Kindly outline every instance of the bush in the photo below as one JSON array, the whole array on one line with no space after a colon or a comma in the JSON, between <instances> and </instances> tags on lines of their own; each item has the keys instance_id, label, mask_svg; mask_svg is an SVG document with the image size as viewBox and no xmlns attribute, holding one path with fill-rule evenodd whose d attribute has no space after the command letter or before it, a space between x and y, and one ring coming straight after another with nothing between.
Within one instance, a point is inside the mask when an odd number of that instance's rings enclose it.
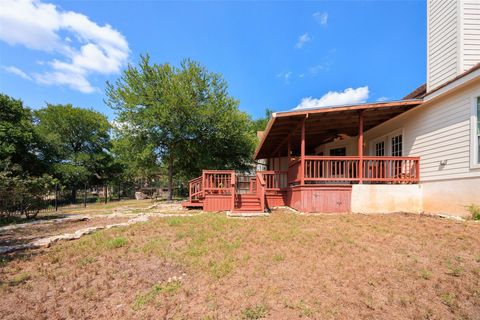
<instances>
[{"instance_id":1,"label":"bush","mask_svg":"<svg viewBox=\"0 0 480 320\"><path fill-rule=\"evenodd\" d=\"M0 164L0 217L4 218L9 217L15 214L20 215L25 215L27 218L35 216L45 205L44 199L55 184L55 179L48 175L44 175L37 177L26 174L19 168L15 166L11 166L9 162L3 160Z\"/></svg>"},{"instance_id":2,"label":"bush","mask_svg":"<svg viewBox=\"0 0 480 320\"><path fill-rule=\"evenodd\" d=\"M470 213L473 220L480 220L480 206L473 204L468 205L470 206L466 206L466 208Z\"/></svg>"}]
</instances>

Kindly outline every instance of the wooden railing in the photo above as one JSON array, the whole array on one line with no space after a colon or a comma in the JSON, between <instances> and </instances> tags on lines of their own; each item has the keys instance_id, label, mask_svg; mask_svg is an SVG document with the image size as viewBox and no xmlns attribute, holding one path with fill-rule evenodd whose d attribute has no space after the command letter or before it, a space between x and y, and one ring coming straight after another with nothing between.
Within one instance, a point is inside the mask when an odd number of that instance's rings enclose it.
<instances>
[{"instance_id":1,"label":"wooden railing","mask_svg":"<svg viewBox=\"0 0 480 320\"><path fill-rule=\"evenodd\" d=\"M264 212L265 210L265 181L263 177L263 174L259 172L257 172L255 181L256 180L255 184L256 188L256 194L260 200L261 211Z\"/></svg>"},{"instance_id":2,"label":"wooden railing","mask_svg":"<svg viewBox=\"0 0 480 320\"><path fill-rule=\"evenodd\" d=\"M202 176L196 178L189 181L189 201L192 202L192 200L196 200L202 197L203 197L203 183Z\"/></svg>"},{"instance_id":3,"label":"wooden railing","mask_svg":"<svg viewBox=\"0 0 480 320\"><path fill-rule=\"evenodd\" d=\"M235 172L232 170L204 170L202 175L203 183L203 190L204 194L232 194L232 188L235 184Z\"/></svg>"},{"instance_id":4,"label":"wooden railing","mask_svg":"<svg viewBox=\"0 0 480 320\"><path fill-rule=\"evenodd\" d=\"M288 171L259 171L262 175L265 182L266 191L267 190L279 190L284 189L288 187Z\"/></svg>"},{"instance_id":5,"label":"wooden railing","mask_svg":"<svg viewBox=\"0 0 480 320\"><path fill-rule=\"evenodd\" d=\"M305 167L304 169L306 181L343 181L341 182L359 181L358 171L359 161L360 163L359 157L347 157L343 156L335 157L327 157L307 156L305 159Z\"/></svg>"},{"instance_id":6,"label":"wooden railing","mask_svg":"<svg viewBox=\"0 0 480 320\"><path fill-rule=\"evenodd\" d=\"M418 183L420 178L420 170L419 166L420 164L419 157L363 157L363 181L378 182L409 183Z\"/></svg>"},{"instance_id":7,"label":"wooden railing","mask_svg":"<svg viewBox=\"0 0 480 320\"><path fill-rule=\"evenodd\" d=\"M419 157L374 157L368 156L362 158L362 163L360 163L360 157L351 157L345 156L335 157L313 156L305 156L304 180L314 182L321 181L344 182L348 183L361 181L377 183L418 183L419 179ZM291 165L289 168L289 184L292 184L298 180L294 173L290 174ZM359 175L360 164L362 167L362 176Z\"/></svg>"}]
</instances>

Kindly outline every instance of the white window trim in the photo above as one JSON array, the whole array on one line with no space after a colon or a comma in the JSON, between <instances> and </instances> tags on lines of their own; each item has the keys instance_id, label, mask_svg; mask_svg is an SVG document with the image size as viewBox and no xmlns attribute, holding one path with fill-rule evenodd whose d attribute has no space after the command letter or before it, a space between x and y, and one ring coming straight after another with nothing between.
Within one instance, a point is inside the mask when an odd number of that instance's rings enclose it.
<instances>
[{"instance_id":1,"label":"white window trim","mask_svg":"<svg viewBox=\"0 0 480 320\"><path fill-rule=\"evenodd\" d=\"M387 157L391 156L391 138L395 136L402 135L402 156L406 156L405 153L405 134L403 126L402 128L397 129L386 134L378 137L374 139L369 142L370 154L373 156L375 153L375 145L377 142L384 141L385 143L385 157Z\"/></svg>"},{"instance_id":2,"label":"white window trim","mask_svg":"<svg viewBox=\"0 0 480 320\"><path fill-rule=\"evenodd\" d=\"M478 148L480 148L478 144L477 129L477 99L480 99L480 91L475 93L471 100L471 106L470 129L471 133L470 154L470 169L475 170L480 169L480 162L478 158Z\"/></svg>"}]
</instances>

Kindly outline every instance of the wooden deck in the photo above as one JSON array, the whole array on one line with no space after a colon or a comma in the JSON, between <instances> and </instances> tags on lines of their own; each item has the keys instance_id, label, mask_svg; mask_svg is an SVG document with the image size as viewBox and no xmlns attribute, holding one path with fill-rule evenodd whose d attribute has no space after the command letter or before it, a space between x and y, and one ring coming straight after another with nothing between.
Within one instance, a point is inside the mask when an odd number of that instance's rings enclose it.
<instances>
[{"instance_id":1,"label":"wooden deck","mask_svg":"<svg viewBox=\"0 0 480 320\"><path fill-rule=\"evenodd\" d=\"M310 212L316 211L329 212L348 212L350 208L351 185L360 183L373 184L414 184L419 182L419 165L420 159L416 157L339 157L305 156L303 162L299 159L292 159L287 171L259 171L253 176L237 176L235 172L230 170L204 170L201 177L193 179L189 182L189 200L182 203L185 208L198 208L208 211L256 212L263 212L269 208L277 206L289 206L301 211Z\"/></svg>"}]
</instances>

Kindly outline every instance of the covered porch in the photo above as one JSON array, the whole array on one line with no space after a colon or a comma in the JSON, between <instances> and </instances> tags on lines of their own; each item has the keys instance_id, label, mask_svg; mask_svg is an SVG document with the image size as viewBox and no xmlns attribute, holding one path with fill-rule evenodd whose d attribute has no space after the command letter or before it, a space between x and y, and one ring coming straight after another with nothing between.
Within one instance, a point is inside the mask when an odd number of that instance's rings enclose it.
<instances>
[{"instance_id":1,"label":"covered porch","mask_svg":"<svg viewBox=\"0 0 480 320\"><path fill-rule=\"evenodd\" d=\"M362 185L416 185L420 178L420 157L404 157L402 135L395 136L392 143L375 145L373 152L364 144L364 133L369 130L419 105L419 100L406 100L394 102L366 104L276 113L271 118L253 158L264 168L257 167L256 174L249 177L236 174L232 171L225 172L205 171L202 176L190 182L190 204L200 203L204 210L212 211L219 210L253 209L262 211L269 207L288 206L303 212L351 212L352 187Z\"/></svg>"},{"instance_id":2,"label":"covered porch","mask_svg":"<svg viewBox=\"0 0 480 320\"><path fill-rule=\"evenodd\" d=\"M404 101L318 109L276 113L269 122L254 156L254 160L266 162L267 169L275 172L282 171L287 177L288 186L296 185L319 184L400 183L404 184L415 183L419 182L419 157L405 157L403 147L401 134L396 145L392 145L389 153L385 145L376 149L372 155L366 147L364 141L364 132L420 104L417 100ZM327 151L324 145L343 146L343 148L329 148L330 154L326 155ZM349 143L340 143L345 140Z\"/></svg>"}]
</instances>

